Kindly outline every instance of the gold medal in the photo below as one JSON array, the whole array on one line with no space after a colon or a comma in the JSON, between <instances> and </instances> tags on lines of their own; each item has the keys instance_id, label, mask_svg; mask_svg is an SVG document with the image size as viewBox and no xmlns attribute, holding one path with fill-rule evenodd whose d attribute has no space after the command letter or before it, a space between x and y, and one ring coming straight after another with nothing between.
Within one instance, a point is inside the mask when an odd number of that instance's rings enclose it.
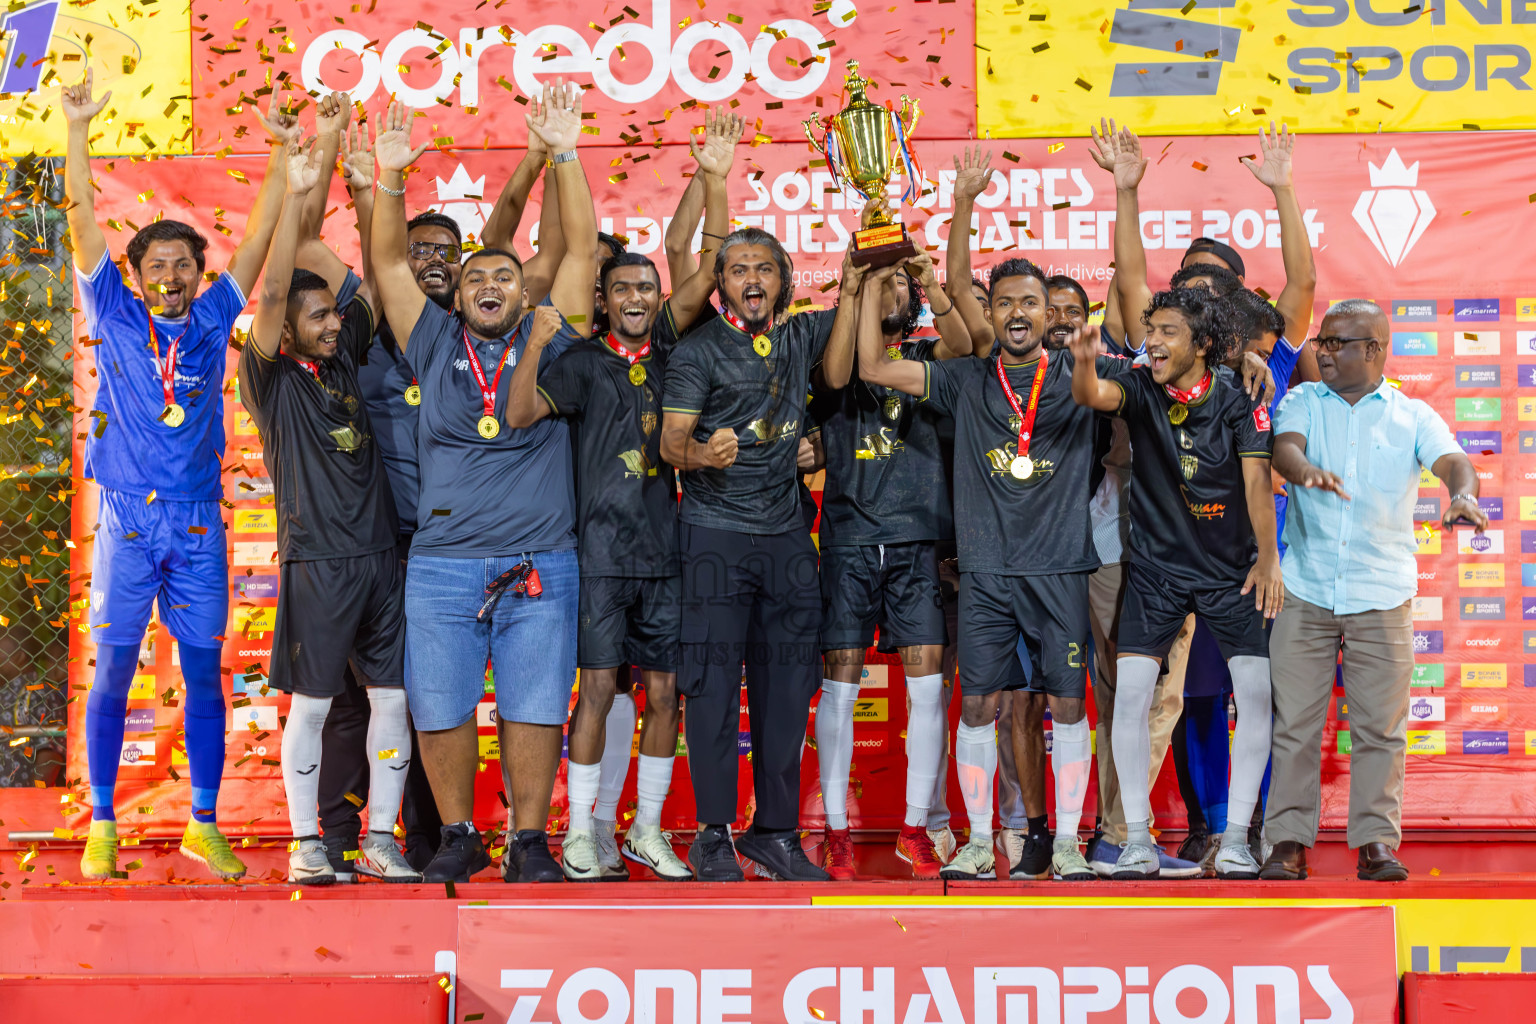
<instances>
[{"instance_id":1,"label":"gold medal","mask_svg":"<svg viewBox=\"0 0 1536 1024\"><path fill-rule=\"evenodd\" d=\"M904 358L899 345L886 346L886 353L889 359L894 360L900 360Z\"/></svg>"},{"instance_id":2,"label":"gold medal","mask_svg":"<svg viewBox=\"0 0 1536 1024\"><path fill-rule=\"evenodd\" d=\"M1171 405L1168 411L1168 417L1171 424L1176 425L1182 424L1187 418L1188 414L1188 406L1181 402Z\"/></svg>"},{"instance_id":3,"label":"gold medal","mask_svg":"<svg viewBox=\"0 0 1536 1024\"><path fill-rule=\"evenodd\" d=\"M419 385L413 383L404 390L404 399L407 404L413 406L419 406L421 403L421 390Z\"/></svg>"},{"instance_id":4,"label":"gold medal","mask_svg":"<svg viewBox=\"0 0 1536 1024\"><path fill-rule=\"evenodd\" d=\"M639 363L635 363L630 366L628 373L628 378L631 383L636 386L642 386L647 378L647 373L645 367Z\"/></svg>"},{"instance_id":5,"label":"gold medal","mask_svg":"<svg viewBox=\"0 0 1536 1024\"><path fill-rule=\"evenodd\" d=\"M1011 475L1018 480L1025 480L1031 477L1034 471L1034 464L1028 456L1020 456L1013 459L1009 466Z\"/></svg>"},{"instance_id":6,"label":"gold medal","mask_svg":"<svg viewBox=\"0 0 1536 1024\"><path fill-rule=\"evenodd\" d=\"M488 439L493 439L500 433L501 425L498 419L490 415L485 415L478 421L478 431L483 438Z\"/></svg>"},{"instance_id":7,"label":"gold medal","mask_svg":"<svg viewBox=\"0 0 1536 1024\"><path fill-rule=\"evenodd\" d=\"M165 425L171 428L176 428L182 425L185 419L185 410L178 403L170 402L165 407L160 418Z\"/></svg>"},{"instance_id":8,"label":"gold medal","mask_svg":"<svg viewBox=\"0 0 1536 1024\"><path fill-rule=\"evenodd\" d=\"M772 347L770 338L765 334L760 334L753 338L753 350L761 357L766 358L771 354Z\"/></svg>"}]
</instances>

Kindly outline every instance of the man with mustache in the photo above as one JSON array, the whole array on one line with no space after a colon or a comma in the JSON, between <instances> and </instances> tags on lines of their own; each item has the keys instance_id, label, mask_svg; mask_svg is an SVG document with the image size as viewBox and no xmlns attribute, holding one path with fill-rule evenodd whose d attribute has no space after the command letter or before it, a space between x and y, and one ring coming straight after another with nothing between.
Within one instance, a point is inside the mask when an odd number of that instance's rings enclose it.
<instances>
[{"instance_id":1,"label":"man with mustache","mask_svg":"<svg viewBox=\"0 0 1536 1024\"><path fill-rule=\"evenodd\" d=\"M817 750L826 815L823 867L837 881L854 878L853 850L847 815L847 796L853 749L853 720L865 655L879 625L881 650L900 650L908 692L906 811L896 850L918 878L937 878L941 864L925 827L946 750L947 724L941 661L946 640L936 544L953 534L935 414L923 409L905 395L856 380L843 389L818 396L816 403L827 462L820 530L824 671L816 717ZM921 253L884 282L878 312L884 358L924 361L969 356L972 342L951 302L934 313L942 336L913 339L925 294L941 294L931 258Z\"/></svg>"},{"instance_id":2,"label":"man with mustache","mask_svg":"<svg viewBox=\"0 0 1536 1024\"><path fill-rule=\"evenodd\" d=\"M564 876L548 850L545 828L575 671L579 583L568 426L556 419L514 431L506 418L507 364L521 360L533 334L556 335L543 356L552 360L584 334L592 309L596 222L589 187L575 150L581 134L580 90L556 81L526 115L529 127L550 148L567 248L544 306L527 312L519 260L506 251L483 249L464 260L452 314L427 301L406 263L403 173L426 147L412 148L405 109L395 103L374 148L380 172L370 251L387 317L423 392L418 437L422 482L407 578L408 694L429 779L444 824L439 851L424 873L428 881L464 880L490 863L472 820L477 739L474 719L489 659L495 683L498 733L516 833L503 859L502 876L509 881L559 881Z\"/></svg>"},{"instance_id":3,"label":"man with mustache","mask_svg":"<svg viewBox=\"0 0 1536 1024\"><path fill-rule=\"evenodd\" d=\"M337 878L319 831L317 813L323 726L349 661L368 694L369 832L355 859L355 870L391 882L416 882L422 876L403 859L393 836L412 750L404 690L403 569L395 551L397 525L383 466L355 370L373 335L371 297L359 294L340 315L323 277L293 268L302 204L320 179L319 152L288 145L288 190L273 242L255 319L240 361L241 399L258 427L278 513L280 588L270 670L272 687L293 695L282 738L282 771L295 844L289 855L289 882L327 885Z\"/></svg>"},{"instance_id":4,"label":"man with mustache","mask_svg":"<svg viewBox=\"0 0 1536 1024\"><path fill-rule=\"evenodd\" d=\"M636 816L624 843L623 856L647 866L664 880L681 881L692 877L661 830L662 806L671 783L679 713L675 688L681 613L674 469L660 458L658 429L664 374L679 337L695 322L716 286L712 268L697 269L663 302L657 267L644 255L620 252L602 263L600 304L610 329L575 345L540 373L537 346L531 345L513 375L508 418L513 427L526 428L553 414L577 424L575 457L578 506L578 547L582 576L577 658L581 673L579 696L569 726L568 789L571 823L562 847L562 869L573 882L629 878L628 870L604 856L602 837L608 827L595 818L611 704L635 700L618 689L620 669L639 668L646 688L647 710L640 736ZM708 119L703 148L690 139L707 198L706 227L722 238L729 219L725 186L743 124L722 109ZM633 724L622 738L627 768Z\"/></svg>"},{"instance_id":5,"label":"man with mustache","mask_svg":"<svg viewBox=\"0 0 1536 1024\"><path fill-rule=\"evenodd\" d=\"M225 756L225 706L220 657L228 622L229 582L220 472L225 443L222 394L227 342L262 269L277 218L283 187L283 145L300 135L296 119L272 105L260 118L275 144L244 235L223 273L199 295L208 241L188 223L160 218L137 231L126 247L127 263L141 296L126 288L96 216L90 161L91 121L107 106L111 93L94 98L89 68L82 83L63 87L60 104L68 132L65 178L68 221L81 306L95 349L98 383L85 442L84 475L101 489L90 586L91 637L96 645L94 681L87 701L85 725L92 819L80 870L87 880L114 877L118 845L113 798L122 750L129 695L152 609L177 642L184 685L185 739L191 786L190 815L179 850L225 880L239 879L247 870L215 823Z\"/></svg>"},{"instance_id":6,"label":"man with mustache","mask_svg":"<svg viewBox=\"0 0 1536 1024\"><path fill-rule=\"evenodd\" d=\"M1059 878L1074 880L1094 878L1078 848L1077 831L1090 773L1090 740L1085 708L1087 654L1089 649L1088 576L1098 565L1089 530L1088 501L1096 415L1073 402L1070 391L1072 356L1043 349L1047 288L1038 266L1015 258L995 267L991 277L991 324L1001 350L996 359L922 363L886 358L878 349L877 320L861 319L858 366L863 380L920 397L935 410L956 419L955 506L966 510L955 522L960 559L960 645L962 717L955 744L957 770L970 822L970 838L940 873L950 879L994 878L993 787L997 764L995 726L1000 693L1025 685L1017 649L1020 633L1033 664L1035 685L1047 694L1053 718L1057 822L1050 867ZM1114 375L1128 371L1127 361L1104 358L1099 372ZM874 317L873 298L866 296L864 318ZM1014 736L1020 736L1022 716L1016 714ZM962 293L956 303L976 301ZM879 283L889 271L872 276Z\"/></svg>"},{"instance_id":7,"label":"man with mustache","mask_svg":"<svg viewBox=\"0 0 1536 1024\"><path fill-rule=\"evenodd\" d=\"M861 275L845 258L842 299L837 309L779 318L791 307L794 268L782 245L770 233L749 226L725 237L713 263L725 313L696 330L675 352L667 370L660 455L683 472L679 530L683 575L682 657L677 690L688 698L685 726L700 826L688 860L699 880L742 881L736 849L771 875L792 880L827 880L827 874L808 860L798 840L800 761L810 703L817 686L817 643L821 614L816 551L801 519L797 461L812 376L827 389L845 386L852 372L856 282ZM756 807L752 826L733 847L730 829L736 817L739 710L744 669L747 683Z\"/></svg>"}]
</instances>

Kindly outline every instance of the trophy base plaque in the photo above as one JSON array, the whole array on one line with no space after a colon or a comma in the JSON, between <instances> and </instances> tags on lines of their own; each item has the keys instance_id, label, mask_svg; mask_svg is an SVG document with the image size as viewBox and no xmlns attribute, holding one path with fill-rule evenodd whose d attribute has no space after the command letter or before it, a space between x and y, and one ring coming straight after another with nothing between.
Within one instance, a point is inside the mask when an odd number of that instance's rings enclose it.
<instances>
[{"instance_id":1,"label":"trophy base plaque","mask_svg":"<svg viewBox=\"0 0 1536 1024\"><path fill-rule=\"evenodd\" d=\"M910 238L904 224L892 223L859 230L853 233L851 245L852 251L851 262L858 267L879 268L904 262L917 254L917 248Z\"/></svg>"}]
</instances>

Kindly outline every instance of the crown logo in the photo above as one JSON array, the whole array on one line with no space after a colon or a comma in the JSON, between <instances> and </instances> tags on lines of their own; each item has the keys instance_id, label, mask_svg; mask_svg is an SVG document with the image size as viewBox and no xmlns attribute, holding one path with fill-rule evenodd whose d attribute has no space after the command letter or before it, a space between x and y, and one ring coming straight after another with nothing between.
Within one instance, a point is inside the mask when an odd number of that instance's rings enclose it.
<instances>
[{"instance_id":1,"label":"crown logo","mask_svg":"<svg viewBox=\"0 0 1536 1024\"><path fill-rule=\"evenodd\" d=\"M1419 165L1417 161L1411 166L1405 166L1395 147L1380 167L1372 163L1368 164L1371 188L1402 187L1413 188L1417 186Z\"/></svg>"},{"instance_id":2,"label":"crown logo","mask_svg":"<svg viewBox=\"0 0 1536 1024\"><path fill-rule=\"evenodd\" d=\"M439 202L446 202L458 200L483 200L485 175L477 179L470 179L462 163L459 163L446 183L441 177L435 179ZM1373 183L1375 168L1372 167Z\"/></svg>"}]
</instances>

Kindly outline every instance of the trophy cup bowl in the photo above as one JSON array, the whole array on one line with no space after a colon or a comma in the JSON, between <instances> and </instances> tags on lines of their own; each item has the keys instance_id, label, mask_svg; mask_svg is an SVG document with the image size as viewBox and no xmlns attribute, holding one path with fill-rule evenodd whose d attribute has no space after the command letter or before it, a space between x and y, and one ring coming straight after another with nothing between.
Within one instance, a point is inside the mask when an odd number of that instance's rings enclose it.
<instances>
[{"instance_id":1,"label":"trophy cup bowl","mask_svg":"<svg viewBox=\"0 0 1536 1024\"><path fill-rule=\"evenodd\" d=\"M915 198L921 191L921 173L907 141L919 117L918 104L903 94L900 113L871 102L866 95L867 79L858 74L858 61L849 60L845 85L850 98L844 108L823 121L816 115L802 123L813 146L826 157L829 171L837 183L879 203L869 218L870 225L854 232L850 244L853 264L866 267L882 267L903 262L918 252L904 225L894 221L885 207L888 185L900 168L908 179L903 201Z\"/></svg>"}]
</instances>

